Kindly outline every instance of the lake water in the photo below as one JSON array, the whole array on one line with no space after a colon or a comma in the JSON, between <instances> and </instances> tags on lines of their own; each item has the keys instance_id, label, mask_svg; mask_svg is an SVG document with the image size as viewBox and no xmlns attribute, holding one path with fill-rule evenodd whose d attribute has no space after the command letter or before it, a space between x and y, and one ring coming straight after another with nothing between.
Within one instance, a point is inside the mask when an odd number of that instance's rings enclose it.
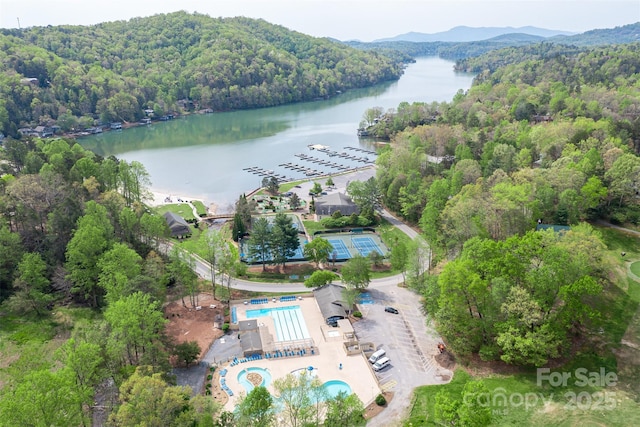
<instances>
[{"instance_id":1,"label":"lake water","mask_svg":"<svg viewBox=\"0 0 640 427\"><path fill-rule=\"evenodd\" d=\"M373 161L376 156L344 147L351 147L372 150L371 143L358 138L356 131L366 109L374 107L395 108L402 102L417 102L450 101L459 89L467 90L471 86L473 74L453 72L453 62L429 56L409 65L400 79L370 88L350 91L328 100L252 110L187 116L175 120L82 138L78 141L85 147L103 156L114 155L129 162L140 161L150 174L153 190L170 196L203 199L206 204L216 203L219 213L229 211L241 193L249 192L261 186L262 177L244 169L258 167L292 179L306 178L305 173L292 170L280 165L290 163L323 172L338 172L337 168L310 162L297 156L303 154L346 167L364 166L365 163L338 157L330 157L324 153L310 150L307 146L317 144L327 146L333 151L346 153Z\"/></svg>"}]
</instances>

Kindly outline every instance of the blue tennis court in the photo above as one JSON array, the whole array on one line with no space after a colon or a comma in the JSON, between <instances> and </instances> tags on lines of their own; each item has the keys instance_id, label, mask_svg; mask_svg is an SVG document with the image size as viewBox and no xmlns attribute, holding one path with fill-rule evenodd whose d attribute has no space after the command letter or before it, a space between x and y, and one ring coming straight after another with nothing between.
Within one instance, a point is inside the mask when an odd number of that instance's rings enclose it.
<instances>
[{"instance_id":1,"label":"blue tennis court","mask_svg":"<svg viewBox=\"0 0 640 427\"><path fill-rule=\"evenodd\" d=\"M382 250L379 247L373 240L372 238L368 237L353 237L352 240L354 248L358 250L361 255L366 257L369 253L375 251L379 253L380 255L384 255Z\"/></svg>"},{"instance_id":2,"label":"blue tennis court","mask_svg":"<svg viewBox=\"0 0 640 427\"><path fill-rule=\"evenodd\" d=\"M351 255L343 241L339 239L327 239L328 242L333 246L335 255L335 259L350 259ZM334 257L330 254L330 258Z\"/></svg>"}]
</instances>

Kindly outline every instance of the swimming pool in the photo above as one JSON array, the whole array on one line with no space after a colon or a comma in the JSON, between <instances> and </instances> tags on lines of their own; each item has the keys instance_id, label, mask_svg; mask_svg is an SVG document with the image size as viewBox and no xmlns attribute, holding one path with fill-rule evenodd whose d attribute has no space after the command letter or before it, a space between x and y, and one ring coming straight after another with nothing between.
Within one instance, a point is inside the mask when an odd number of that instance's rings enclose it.
<instances>
[{"instance_id":1,"label":"swimming pool","mask_svg":"<svg viewBox=\"0 0 640 427\"><path fill-rule=\"evenodd\" d=\"M340 380L333 380L324 382L323 387L326 391L328 395L328 398L332 398L336 397L339 393L343 392L347 396L352 394L352 390L348 383Z\"/></svg>"},{"instance_id":2,"label":"swimming pool","mask_svg":"<svg viewBox=\"0 0 640 427\"><path fill-rule=\"evenodd\" d=\"M272 381L272 377L270 373L267 369L259 367L251 367L244 369L238 374L237 379L240 384L245 388L247 394L255 387L247 378L248 373L255 373L259 374L262 378L262 382L259 386L268 387Z\"/></svg>"},{"instance_id":3,"label":"swimming pool","mask_svg":"<svg viewBox=\"0 0 640 427\"><path fill-rule=\"evenodd\" d=\"M277 337L277 341L289 341L306 339L311 338L301 311L300 306L287 306L285 307L280 307L246 310L246 317L249 319L269 316L273 318Z\"/></svg>"}]
</instances>

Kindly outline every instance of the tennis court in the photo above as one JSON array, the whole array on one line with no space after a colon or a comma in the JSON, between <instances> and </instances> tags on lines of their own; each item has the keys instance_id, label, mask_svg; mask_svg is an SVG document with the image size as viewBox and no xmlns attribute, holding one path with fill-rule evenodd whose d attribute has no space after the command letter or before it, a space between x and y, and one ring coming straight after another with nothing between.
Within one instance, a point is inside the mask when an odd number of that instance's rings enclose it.
<instances>
[{"instance_id":1,"label":"tennis court","mask_svg":"<svg viewBox=\"0 0 640 427\"><path fill-rule=\"evenodd\" d=\"M373 240L371 237L352 237L353 246L362 256L366 256L370 253L374 251L378 252L380 255L384 255L382 251L379 247Z\"/></svg>"},{"instance_id":2,"label":"tennis court","mask_svg":"<svg viewBox=\"0 0 640 427\"><path fill-rule=\"evenodd\" d=\"M348 251L347 247L343 241L339 239L326 239L332 245L334 249L333 254L329 257L337 260L344 259L348 259L352 257L350 252Z\"/></svg>"},{"instance_id":3,"label":"tennis court","mask_svg":"<svg viewBox=\"0 0 640 427\"><path fill-rule=\"evenodd\" d=\"M316 237L321 237L327 240L333 246L334 250L330 255L329 260L336 261L345 261L357 255L365 256L374 251L384 256L388 255L388 250L377 234L373 233L351 232L342 232L340 233L326 233L316 234Z\"/></svg>"}]
</instances>

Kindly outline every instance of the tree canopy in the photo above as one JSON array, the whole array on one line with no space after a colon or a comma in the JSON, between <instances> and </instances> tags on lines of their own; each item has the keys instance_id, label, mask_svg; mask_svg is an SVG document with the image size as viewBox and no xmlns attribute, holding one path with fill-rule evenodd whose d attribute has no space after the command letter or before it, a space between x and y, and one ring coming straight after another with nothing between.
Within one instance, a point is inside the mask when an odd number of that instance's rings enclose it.
<instances>
[{"instance_id":1,"label":"tree canopy","mask_svg":"<svg viewBox=\"0 0 640 427\"><path fill-rule=\"evenodd\" d=\"M94 126L96 116L104 123L116 121L136 122L146 116L145 110L151 110L154 117L195 109L211 109L217 111L264 107L331 97L342 91L369 86L385 81L397 79L402 73L401 59L374 52L359 50L326 38L315 38L255 19L241 17L229 18L214 18L198 13L177 12L87 26L50 26L13 30L3 29L0 34L0 130L6 135L18 137L18 128L29 125L57 123L63 130L82 129Z\"/></svg>"}]
</instances>

